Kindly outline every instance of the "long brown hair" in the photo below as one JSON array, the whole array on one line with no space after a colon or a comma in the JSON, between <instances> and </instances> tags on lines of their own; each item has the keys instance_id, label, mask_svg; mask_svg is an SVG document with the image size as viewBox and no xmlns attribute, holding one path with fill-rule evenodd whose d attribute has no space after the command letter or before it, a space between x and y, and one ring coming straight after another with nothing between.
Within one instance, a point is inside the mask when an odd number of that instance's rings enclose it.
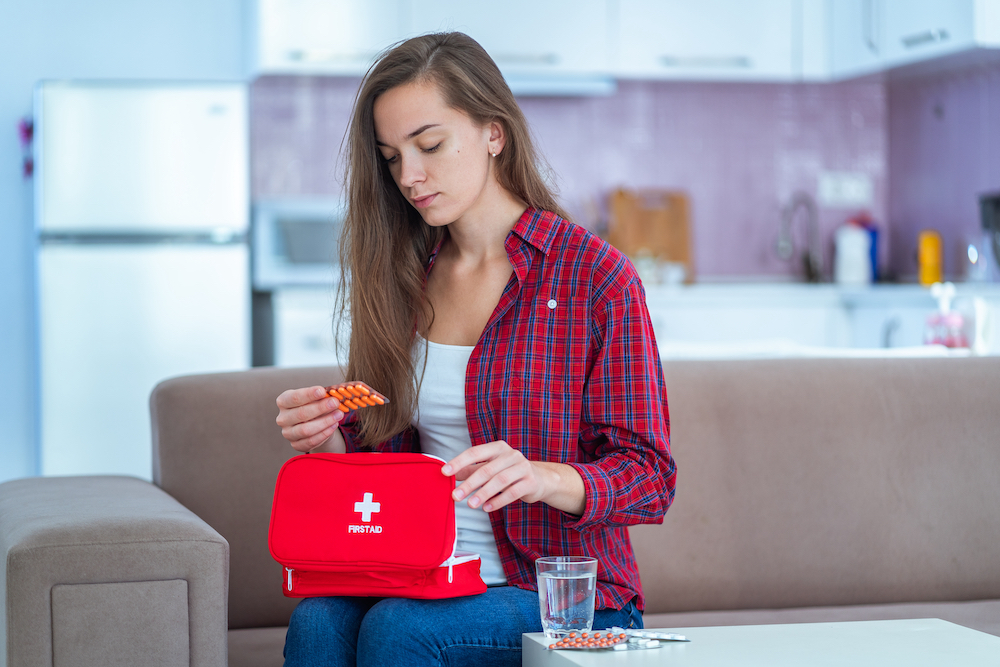
<instances>
[{"instance_id":1,"label":"long brown hair","mask_svg":"<svg viewBox=\"0 0 1000 667\"><path fill-rule=\"evenodd\" d=\"M538 158L524 117L496 64L476 41L458 32L421 35L388 48L368 71L357 94L346 146L347 209L341 241L341 279L338 291L338 325L350 325L347 377L367 382L390 397L389 404L376 410L361 410L357 414L362 447L372 447L404 430L410 423L416 405L417 381L412 350L419 322L428 327L434 315L424 291L426 264L431 252L442 239L446 230L427 225L398 189L376 145L373 110L376 99L390 89L413 82L430 81L437 85L448 105L463 112L481 126L498 121L507 133L504 149L492 162L500 185L531 207L548 210L564 215L539 172Z\"/></svg>"}]
</instances>

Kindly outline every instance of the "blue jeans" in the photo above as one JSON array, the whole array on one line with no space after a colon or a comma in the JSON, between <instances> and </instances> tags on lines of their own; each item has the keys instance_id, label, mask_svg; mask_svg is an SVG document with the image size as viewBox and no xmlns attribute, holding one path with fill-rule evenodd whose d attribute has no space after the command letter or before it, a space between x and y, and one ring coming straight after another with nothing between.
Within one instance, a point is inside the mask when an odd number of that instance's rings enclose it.
<instances>
[{"instance_id":1,"label":"blue jeans","mask_svg":"<svg viewBox=\"0 0 1000 667\"><path fill-rule=\"evenodd\" d=\"M331 667L335 666L394 667L405 665L449 666L472 665L476 667L521 666L521 633L542 631L537 593L510 586L489 587L483 595L436 600L413 600L397 598L368 598L334 597L304 599L293 612L285 643L285 667ZM642 618L633 601L622 610L604 609L595 611L594 630L613 627L642 628Z\"/></svg>"}]
</instances>

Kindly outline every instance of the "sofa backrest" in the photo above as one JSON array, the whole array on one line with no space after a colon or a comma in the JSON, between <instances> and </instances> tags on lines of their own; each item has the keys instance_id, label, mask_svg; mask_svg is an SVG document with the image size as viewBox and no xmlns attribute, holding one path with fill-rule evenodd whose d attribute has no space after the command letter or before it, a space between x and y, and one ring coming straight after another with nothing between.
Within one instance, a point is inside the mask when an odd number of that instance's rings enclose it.
<instances>
[{"instance_id":1,"label":"sofa backrest","mask_svg":"<svg viewBox=\"0 0 1000 667\"><path fill-rule=\"evenodd\" d=\"M664 364L672 431L672 449L678 465L677 496L662 525L634 526L631 532L650 612L764 608L1000 598L1000 358L797 359L741 361L677 361Z\"/></svg>"},{"instance_id":2,"label":"sofa backrest","mask_svg":"<svg viewBox=\"0 0 1000 667\"><path fill-rule=\"evenodd\" d=\"M283 369L266 368L241 372L187 376L166 380L153 389L151 401L154 482L216 529L230 544L229 628L243 628L287 625L290 614L298 601L282 596L283 568L270 557L267 542L271 503L277 474L283 462L295 454L276 426L276 397L286 389L338 383L342 378L339 368Z\"/></svg>"}]
</instances>

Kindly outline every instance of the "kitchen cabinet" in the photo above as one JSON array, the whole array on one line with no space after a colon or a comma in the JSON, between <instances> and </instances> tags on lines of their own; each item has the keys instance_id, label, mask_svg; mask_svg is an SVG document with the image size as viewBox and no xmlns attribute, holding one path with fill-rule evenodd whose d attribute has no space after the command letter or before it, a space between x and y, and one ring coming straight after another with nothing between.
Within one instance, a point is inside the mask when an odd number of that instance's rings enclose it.
<instances>
[{"instance_id":1,"label":"kitchen cabinet","mask_svg":"<svg viewBox=\"0 0 1000 667\"><path fill-rule=\"evenodd\" d=\"M1000 3L996 0L827 0L830 47L830 77L836 79L864 75L983 47L995 47L1000 40Z\"/></svg>"},{"instance_id":2,"label":"kitchen cabinet","mask_svg":"<svg viewBox=\"0 0 1000 667\"><path fill-rule=\"evenodd\" d=\"M974 0L881 0L883 19L881 58L884 66L893 67L975 47L974 14Z\"/></svg>"},{"instance_id":3,"label":"kitchen cabinet","mask_svg":"<svg viewBox=\"0 0 1000 667\"><path fill-rule=\"evenodd\" d=\"M273 358L275 366L290 367L337 365L339 360L333 325L334 294L331 288L315 288L306 287L279 289L272 294L274 314L274 351ZM345 331L343 341L345 351L348 336Z\"/></svg>"},{"instance_id":4,"label":"kitchen cabinet","mask_svg":"<svg viewBox=\"0 0 1000 667\"><path fill-rule=\"evenodd\" d=\"M830 73L839 78L862 75L877 71L882 67L880 26L882 14L878 0L837 0L828 4L827 27L830 39Z\"/></svg>"},{"instance_id":5,"label":"kitchen cabinet","mask_svg":"<svg viewBox=\"0 0 1000 667\"><path fill-rule=\"evenodd\" d=\"M256 0L250 23L252 27L250 40L254 53L250 67L253 74L310 74L362 76L381 50L404 37L409 25L406 0Z\"/></svg>"},{"instance_id":6,"label":"kitchen cabinet","mask_svg":"<svg viewBox=\"0 0 1000 667\"><path fill-rule=\"evenodd\" d=\"M797 27L794 18L800 4L799 0L761 0L751 3L741 0L702 0L695 2L680 0L619 0L616 39L618 53L614 69L618 75L631 78L723 80L790 80L796 75L793 58Z\"/></svg>"},{"instance_id":7,"label":"kitchen cabinet","mask_svg":"<svg viewBox=\"0 0 1000 667\"><path fill-rule=\"evenodd\" d=\"M610 74L610 56L609 3L605 0L508 0L502 7L471 3L466 0L412 0L410 34L456 30L468 33L485 48L506 76L534 76Z\"/></svg>"}]
</instances>

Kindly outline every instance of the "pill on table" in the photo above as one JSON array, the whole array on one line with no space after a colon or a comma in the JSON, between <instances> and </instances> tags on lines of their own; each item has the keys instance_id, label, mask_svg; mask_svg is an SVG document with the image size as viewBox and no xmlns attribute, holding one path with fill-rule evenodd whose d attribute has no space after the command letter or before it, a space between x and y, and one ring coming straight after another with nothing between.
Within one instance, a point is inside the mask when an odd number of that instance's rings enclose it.
<instances>
[{"instance_id":1,"label":"pill on table","mask_svg":"<svg viewBox=\"0 0 1000 667\"><path fill-rule=\"evenodd\" d=\"M619 644L616 644L613 648L613 650L619 651L624 650L628 650L628 648L627 644L623 643Z\"/></svg>"}]
</instances>

